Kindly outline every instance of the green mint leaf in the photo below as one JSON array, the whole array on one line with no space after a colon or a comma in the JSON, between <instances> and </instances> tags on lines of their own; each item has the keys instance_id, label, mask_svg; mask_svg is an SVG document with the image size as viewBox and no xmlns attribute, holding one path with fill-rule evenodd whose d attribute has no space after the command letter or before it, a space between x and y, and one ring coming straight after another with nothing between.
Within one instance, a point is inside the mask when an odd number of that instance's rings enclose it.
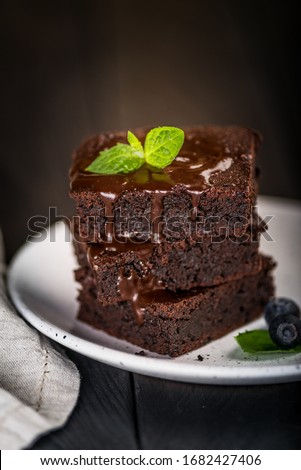
<instances>
[{"instance_id":1,"label":"green mint leaf","mask_svg":"<svg viewBox=\"0 0 301 470\"><path fill-rule=\"evenodd\" d=\"M144 148L138 138L129 130L127 136L129 145L127 144L118 143L114 146L106 150L100 152L98 156L85 170L93 173L110 175L115 174L123 174L132 172L138 169L146 162L155 168L162 169L171 163L177 155L184 142L184 132L180 129L173 127L169 127L165 126L152 129L146 136Z\"/></svg>"},{"instance_id":2,"label":"green mint leaf","mask_svg":"<svg viewBox=\"0 0 301 470\"><path fill-rule=\"evenodd\" d=\"M144 153L143 147L141 143L135 135L130 131L128 131L127 138L129 143L131 147L141 152L142 152L143 155Z\"/></svg>"},{"instance_id":3,"label":"green mint leaf","mask_svg":"<svg viewBox=\"0 0 301 470\"><path fill-rule=\"evenodd\" d=\"M142 152L138 150L127 144L117 143L116 145L110 148L100 152L99 156L84 170L94 173L110 175L113 174L123 173L123 174L132 172L140 168L145 162L144 157Z\"/></svg>"},{"instance_id":4,"label":"green mint leaf","mask_svg":"<svg viewBox=\"0 0 301 470\"><path fill-rule=\"evenodd\" d=\"M244 352L255 354L279 353L283 354L292 353L301 353L301 345L297 346L294 348L288 350L280 349L271 339L268 330L253 330L251 331L247 331L243 333L239 333L235 338L235 339Z\"/></svg>"},{"instance_id":5,"label":"green mint leaf","mask_svg":"<svg viewBox=\"0 0 301 470\"><path fill-rule=\"evenodd\" d=\"M172 162L177 155L183 144L184 140L184 134L183 130L173 127L165 127L153 128L147 135L144 146L145 159L148 164L158 168L164 168Z\"/></svg>"}]
</instances>

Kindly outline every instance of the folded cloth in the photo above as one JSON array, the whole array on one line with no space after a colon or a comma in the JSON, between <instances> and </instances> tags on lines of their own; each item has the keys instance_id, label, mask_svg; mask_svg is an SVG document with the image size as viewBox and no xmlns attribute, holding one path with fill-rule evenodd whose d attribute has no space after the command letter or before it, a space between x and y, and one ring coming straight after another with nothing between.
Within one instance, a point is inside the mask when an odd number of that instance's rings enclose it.
<instances>
[{"instance_id":1,"label":"folded cloth","mask_svg":"<svg viewBox=\"0 0 301 470\"><path fill-rule=\"evenodd\" d=\"M66 356L64 350L27 324L16 312L6 295L3 277L5 273L2 238L0 233L0 373L0 450L21 449L27 447L42 434L64 425L73 409L76 403L79 391L80 380L77 368Z\"/></svg>"}]
</instances>

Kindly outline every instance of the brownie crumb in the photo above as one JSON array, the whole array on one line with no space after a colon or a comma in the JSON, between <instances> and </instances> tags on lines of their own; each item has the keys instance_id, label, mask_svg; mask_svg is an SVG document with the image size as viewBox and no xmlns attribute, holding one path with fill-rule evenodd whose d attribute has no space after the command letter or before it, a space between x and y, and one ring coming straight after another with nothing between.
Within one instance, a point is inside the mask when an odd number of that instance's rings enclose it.
<instances>
[{"instance_id":1,"label":"brownie crumb","mask_svg":"<svg viewBox=\"0 0 301 470\"><path fill-rule=\"evenodd\" d=\"M173 294L172 305L170 301L166 302L160 298L150 299L144 311L142 324L137 323L136 315L130 302L120 302L116 304L104 306L99 303L97 297L98 289L93 275L88 267L80 269L77 273L77 279L82 283L82 289L79 295L80 306L79 319L114 336L127 340L141 348L158 353L176 357L201 347L208 343L208 339L217 339L236 328L262 315L262 306L273 294L273 285L270 273L271 263L270 258L263 258L263 269L257 274L209 288L200 288L191 292L178 292ZM216 309L212 310L212 301L213 297ZM209 359L208 353L203 353L204 359ZM196 353L194 360L198 359Z\"/></svg>"},{"instance_id":2,"label":"brownie crumb","mask_svg":"<svg viewBox=\"0 0 301 470\"><path fill-rule=\"evenodd\" d=\"M75 271L76 281L80 283L78 319L113 336L137 345L136 356L149 356L148 351L176 357L198 349L261 316L263 307L274 294L271 272L275 263L259 253L259 235L266 229L255 209L257 193L256 152L261 140L257 132L245 127L235 126L197 126L184 129L185 138L179 154L170 164L166 173L161 174L144 164L131 175L118 174L110 175L85 173L85 168L104 150L112 147L119 142L127 144L127 131L99 134L86 141L74 153L70 176L70 195L75 201L78 212L71 225L74 239L74 247L79 266ZM192 355L192 360L218 362L214 354ZM144 145L149 128L133 130ZM161 223L153 224L158 217Z\"/></svg>"}]
</instances>

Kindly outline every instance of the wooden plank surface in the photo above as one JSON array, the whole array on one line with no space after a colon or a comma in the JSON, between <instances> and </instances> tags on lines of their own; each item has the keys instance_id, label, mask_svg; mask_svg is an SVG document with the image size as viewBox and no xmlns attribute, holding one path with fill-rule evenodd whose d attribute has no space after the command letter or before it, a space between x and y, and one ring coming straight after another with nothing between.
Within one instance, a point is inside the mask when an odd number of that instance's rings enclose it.
<instances>
[{"instance_id":1,"label":"wooden plank surface","mask_svg":"<svg viewBox=\"0 0 301 470\"><path fill-rule=\"evenodd\" d=\"M33 445L31 449L84 449L134 449L138 447L135 410L131 375L125 371L108 366L71 351L67 351L69 357L76 363L81 375L81 387L78 402L68 422L64 427L41 438Z\"/></svg>"},{"instance_id":2,"label":"wooden plank surface","mask_svg":"<svg viewBox=\"0 0 301 470\"><path fill-rule=\"evenodd\" d=\"M260 386L221 386L192 384L163 380L131 373L110 367L70 351L69 355L79 368L82 378L81 392L78 403L66 426L43 437L31 447L35 449L193 449L301 449L301 382Z\"/></svg>"},{"instance_id":3,"label":"wooden plank surface","mask_svg":"<svg viewBox=\"0 0 301 470\"><path fill-rule=\"evenodd\" d=\"M190 384L167 381L135 374L135 391L140 441L142 449L301 449L301 382L285 384L258 386L221 386Z\"/></svg>"}]
</instances>

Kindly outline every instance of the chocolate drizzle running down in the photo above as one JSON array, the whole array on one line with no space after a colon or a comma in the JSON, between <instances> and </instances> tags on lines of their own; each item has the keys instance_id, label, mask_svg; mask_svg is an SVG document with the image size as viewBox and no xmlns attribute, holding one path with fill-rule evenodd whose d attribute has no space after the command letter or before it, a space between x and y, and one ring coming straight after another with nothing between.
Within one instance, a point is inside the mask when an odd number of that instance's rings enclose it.
<instances>
[{"instance_id":1,"label":"chocolate drizzle running down","mask_svg":"<svg viewBox=\"0 0 301 470\"><path fill-rule=\"evenodd\" d=\"M145 273L142 277L139 277L136 272L132 270L129 277L125 277L122 273L119 277L119 290L122 301L129 301L131 304L138 324L143 324L144 315L144 311L147 304L146 299L143 293L152 292L152 295L158 295L158 293L165 290L164 285L149 271Z\"/></svg>"},{"instance_id":2,"label":"chocolate drizzle running down","mask_svg":"<svg viewBox=\"0 0 301 470\"><path fill-rule=\"evenodd\" d=\"M91 191L98 194L104 203L106 221L106 243L102 244L103 251L108 255L113 256L122 251L136 251L143 268L143 276L139 277L136 271L132 270L128 278L121 272L119 278L119 289L121 300L131 301L139 323L143 320L143 311L149 299L158 296L161 301L165 300L172 301L173 295L165 289L151 273L151 269L146 262L154 243L160 242L165 195L176 187L184 188L191 198L191 220L195 221L197 217L200 197L201 193L212 186L211 177L227 171L235 162L240 160L243 154L248 159L248 152L253 152L256 142L253 134L241 128L227 128L224 135L216 134L213 127L203 128L189 129L183 146L175 160L163 170L156 169L145 165L135 172L127 174L103 175L86 172L85 168L98 156L100 151L113 146L118 142L126 143L126 133L104 134L91 139L81 146L75 155L74 162L70 175L71 183L71 192L84 191ZM123 193L133 191L149 193L152 199L151 208L152 237L151 242L141 243L134 243L128 239L116 241L114 235L114 206L117 200ZM133 131L143 143L148 129ZM91 258L95 255L92 245L87 256ZM238 140L237 132L242 133Z\"/></svg>"},{"instance_id":3,"label":"chocolate drizzle running down","mask_svg":"<svg viewBox=\"0 0 301 470\"><path fill-rule=\"evenodd\" d=\"M192 193L191 194L191 200L192 204L191 215L190 217L192 221L195 221L197 218L198 209L199 201L199 194L196 192Z\"/></svg>"},{"instance_id":4,"label":"chocolate drizzle running down","mask_svg":"<svg viewBox=\"0 0 301 470\"><path fill-rule=\"evenodd\" d=\"M107 242L110 243L115 239L114 217L114 204L116 197L114 194L110 193L102 193L102 199L104 200L105 206L106 221L105 228L105 237Z\"/></svg>"},{"instance_id":5,"label":"chocolate drizzle running down","mask_svg":"<svg viewBox=\"0 0 301 470\"><path fill-rule=\"evenodd\" d=\"M90 245L87 254L88 261L92 269L94 269L94 260L101 257L104 254L111 256L116 256L120 253L125 252L135 252L139 259L143 273L140 277L134 269L130 269L130 275L126 275L121 268L118 275L118 288L121 301L129 301L132 305L138 325L143 323L143 315L145 307L149 301L150 293L153 300L155 298L159 301L171 301L174 294L165 290L164 284L153 275L149 263L154 246L152 242L137 243L131 242L121 243L113 239L112 243L94 244Z\"/></svg>"},{"instance_id":6,"label":"chocolate drizzle running down","mask_svg":"<svg viewBox=\"0 0 301 470\"><path fill-rule=\"evenodd\" d=\"M163 199L165 192L155 191L153 194L152 201L151 220L152 226L151 230L152 236L152 242L154 243L158 243L160 242L160 238L162 226L163 203Z\"/></svg>"},{"instance_id":7,"label":"chocolate drizzle running down","mask_svg":"<svg viewBox=\"0 0 301 470\"><path fill-rule=\"evenodd\" d=\"M204 191L212 186L211 177L230 169L232 165L246 150L251 148L250 142L246 142L246 134L242 136L242 145L238 148L236 139L233 144L231 136L233 132L233 128L228 128L228 134L222 138L214 133L211 128L197 128L189 132L178 155L171 164L162 170L145 165L133 173L112 175L103 175L86 172L85 168L97 157L100 151L113 146L118 142L126 142L126 133L104 134L89 141L76 153L73 166L70 175L72 192L87 190L97 193L103 199L107 221L106 226L106 240L110 243L113 236L114 220L114 204L124 192L138 191L150 194L152 199L151 206L152 241L156 243L160 242L160 228L162 228L162 217L164 197L168 192L177 187L183 188L190 195L192 208L191 215L192 221L197 218L200 195ZM139 130L135 132L142 142L145 138L146 130Z\"/></svg>"}]
</instances>

